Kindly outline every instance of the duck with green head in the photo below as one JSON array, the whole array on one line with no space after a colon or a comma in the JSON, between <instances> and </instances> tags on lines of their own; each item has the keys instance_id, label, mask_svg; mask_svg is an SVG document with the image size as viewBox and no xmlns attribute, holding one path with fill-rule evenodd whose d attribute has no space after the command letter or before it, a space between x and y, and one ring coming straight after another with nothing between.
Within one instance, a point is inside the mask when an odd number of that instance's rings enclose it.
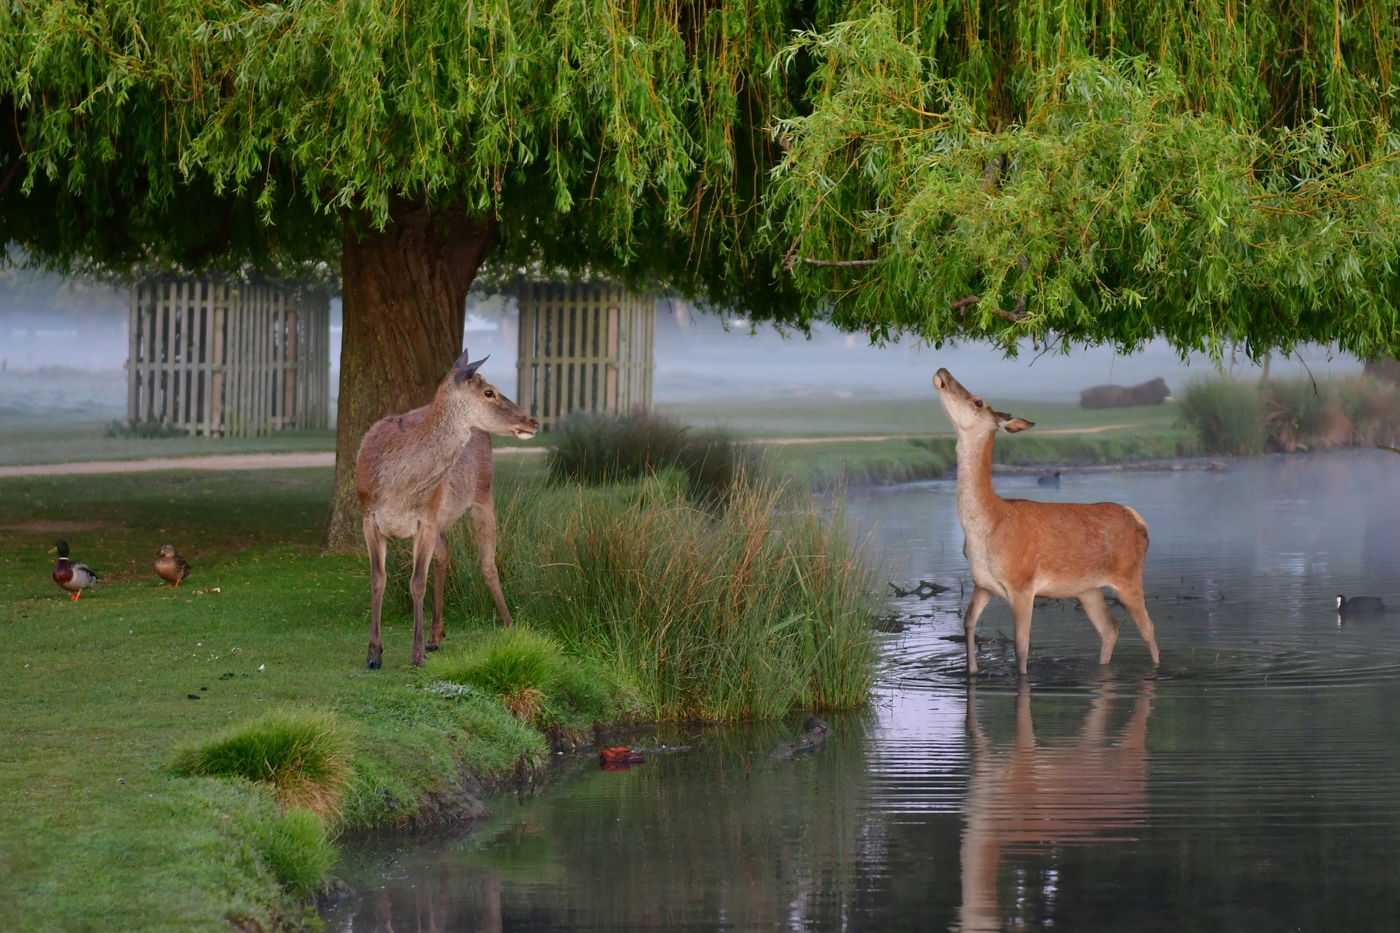
<instances>
[{"instance_id":1,"label":"duck with green head","mask_svg":"<svg viewBox=\"0 0 1400 933\"><path fill-rule=\"evenodd\" d=\"M58 541L50 553L56 552L59 557L52 574L54 582L71 594L71 601L77 601L80 597L82 590L93 587L100 581L100 577L90 568L84 564L71 561L69 545L64 541Z\"/></svg>"}]
</instances>

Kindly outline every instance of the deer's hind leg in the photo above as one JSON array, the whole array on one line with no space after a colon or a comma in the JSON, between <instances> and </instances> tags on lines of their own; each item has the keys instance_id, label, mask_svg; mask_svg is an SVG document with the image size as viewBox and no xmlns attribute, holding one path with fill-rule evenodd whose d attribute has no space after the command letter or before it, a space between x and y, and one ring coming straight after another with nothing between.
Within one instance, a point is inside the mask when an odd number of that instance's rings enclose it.
<instances>
[{"instance_id":1,"label":"deer's hind leg","mask_svg":"<svg viewBox=\"0 0 1400 933\"><path fill-rule=\"evenodd\" d=\"M366 668L372 670L380 669L382 664L381 617L383 595L386 583L386 571L385 567L387 540L378 528L372 515L366 515L363 524L363 531L370 560L372 597L370 638L367 655Z\"/></svg>"},{"instance_id":2,"label":"deer's hind leg","mask_svg":"<svg viewBox=\"0 0 1400 933\"><path fill-rule=\"evenodd\" d=\"M439 650L444 633L443 607L448 549L445 534L439 530L437 536L432 558L434 562L433 572L434 578L434 614L425 649L430 652Z\"/></svg>"},{"instance_id":3,"label":"deer's hind leg","mask_svg":"<svg viewBox=\"0 0 1400 933\"><path fill-rule=\"evenodd\" d=\"M505 601L499 578L495 557L497 531L493 505L489 497L473 503L469 513L480 561L481 570L486 583L493 597L504 627L512 626L512 618Z\"/></svg>"},{"instance_id":4,"label":"deer's hind leg","mask_svg":"<svg viewBox=\"0 0 1400 933\"><path fill-rule=\"evenodd\" d=\"M1034 601L1034 590L1028 587L1023 591L1009 593L1013 617L1015 654L1019 673L1023 675L1027 674L1027 668Z\"/></svg>"},{"instance_id":5,"label":"deer's hind leg","mask_svg":"<svg viewBox=\"0 0 1400 933\"><path fill-rule=\"evenodd\" d=\"M1125 581L1116 587L1120 601L1132 616L1149 650L1153 665L1159 664L1159 651L1155 636L1155 628L1146 610L1140 578L1130 581Z\"/></svg>"},{"instance_id":6,"label":"deer's hind leg","mask_svg":"<svg viewBox=\"0 0 1400 933\"><path fill-rule=\"evenodd\" d=\"M1078 599L1086 614L1100 635L1101 639L1100 664L1110 664L1114 647L1120 632L1120 625L1109 609L1100 588L1094 587L1078 595Z\"/></svg>"}]
</instances>

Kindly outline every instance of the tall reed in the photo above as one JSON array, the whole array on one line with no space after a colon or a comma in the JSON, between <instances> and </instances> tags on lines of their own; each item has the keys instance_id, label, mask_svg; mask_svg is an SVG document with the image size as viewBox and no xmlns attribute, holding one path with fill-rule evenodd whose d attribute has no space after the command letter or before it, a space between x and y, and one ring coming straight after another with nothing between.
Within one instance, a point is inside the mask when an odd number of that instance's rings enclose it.
<instances>
[{"instance_id":1,"label":"tall reed","mask_svg":"<svg viewBox=\"0 0 1400 933\"><path fill-rule=\"evenodd\" d=\"M533 624L556 635L570 650L609 666L618 678L634 686L641 716L658 719L728 720L779 717L794 708L845 708L862 704L873 681L876 657L872 626L876 605L873 565L840 514L819 510L806 492L765 479L737 481L723 510L702 507L684 493L671 473L626 486L525 486L498 497L499 563L507 596ZM453 598L484 616L491 601L477 573L463 573ZM451 537L457 567L475 568L470 535L455 532Z\"/></svg>"}]
</instances>

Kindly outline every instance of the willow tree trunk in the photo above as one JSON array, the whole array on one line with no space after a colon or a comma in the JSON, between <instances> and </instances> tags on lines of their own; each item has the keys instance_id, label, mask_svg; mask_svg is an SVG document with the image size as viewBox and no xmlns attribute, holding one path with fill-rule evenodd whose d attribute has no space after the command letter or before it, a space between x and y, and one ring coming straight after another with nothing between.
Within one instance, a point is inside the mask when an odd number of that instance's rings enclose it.
<instances>
[{"instance_id":1,"label":"willow tree trunk","mask_svg":"<svg viewBox=\"0 0 1400 933\"><path fill-rule=\"evenodd\" d=\"M363 546L359 506L354 487L355 457L364 434L380 418L427 404L461 350L467 290L494 239L497 229L494 220L475 220L457 211L435 212L420 204L404 201L391 206L389 222L381 232L362 222L358 231L347 221L342 257L343 334L337 426L335 483L323 543L330 550L353 550Z\"/></svg>"}]
</instances>

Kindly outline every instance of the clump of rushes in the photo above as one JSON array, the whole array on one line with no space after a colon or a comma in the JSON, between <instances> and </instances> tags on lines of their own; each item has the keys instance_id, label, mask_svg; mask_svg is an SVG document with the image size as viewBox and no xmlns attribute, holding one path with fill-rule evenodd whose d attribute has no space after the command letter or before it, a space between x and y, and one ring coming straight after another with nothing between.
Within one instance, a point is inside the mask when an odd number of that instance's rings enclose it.
<instances>
[{"instance_id":1,"label":"clump of rushes","mask_svg":"<svg viewBox=\"0 0 1400 933\"><path fill-rule=\"evenodd\" d=\"M256 845L265 865L274 873L281 884L296 894L308 894L318 888L336 862L337 852L333 843L328 839L324 824L319 816L310 809L297 807L268 821L258 823L255 830Z\"/></svg>"},{"instance_id":2,"label":"clump of rushes","mask_svg":"<svg viewBox=\"0 0 1400 933\"><path fill-rule=\"evenodd\" d=\"M650 412L639 411L623 416L576 413L565 419L554 433L555 447L549 457L550 474L558 480L595 484L640 479L670 469L679 470L686 478L690 495L711 501L723 499L746 466L742 448L730 434L719 430L695 430Z\"/></svg>"},{"instance_id":3,"label":"clump of rushes","mask_svg":"<svg viewBox=\"0 0 1400 933\"><path fill-rule=\"evenodd\" d=\"M1198 430L1206 452L1240 455L1257 454L1265 450L1284 452L1333 449L1393 442L1400 434L1400 390L1390 383L1364 376L1315 383L1310 379L1287 379L1256 383L1219 377L1189 385L1182 403L1183 420Z\"/></svg>"},{"instance_id":4,"label":"clump of rushes","mask_svg":"<svg viewBox=\"0 0 1400 933\"><path fill-rule=\"evenodd\" d=\"M514 717L543 729L556 728L578 731L619 713L612 679L595 665L567 656L559 642L520 623L508 629L497 629L478 636L463 648L441 652L431 658L425 673L432 680L465 685L497 698Z\"/></svg>"},{"instance_id":5,"label":"clump of rushes","mask_svg":"<svg viewBox=\"0 0 1400 933\"><path fill-rule=\"evenodd\" d=\"M338 805L347 782L349 771L349 742L332 717L323 714L282 712L268 714L244 724L207 743L179 753L174 767L178 772L197 776L238 777L269 786L284 809L303 808L321 817L339 815Z\"/></svg>"},{"instance_id":6,"label":"clump of rushes","mask_svg":"<svg viewBox=\"0 0 1400 933\"><path fill-rule=\"evenodd\" d=\"M1225 377L1214 377L1190 384L1181 402L1181 414L1184 422L1199 432L1203 449L1208 454L1253 455L1262 452L1265 440L1263 410L1257 386Z\"/></svg>"},{"instance_id":7,"label":"clump of rushes","mask_svg":"<svg viewBox=\"0 0 1400 933\"><path fill-rule=\"evenodd\" d=\"M503 495L497 506L500 540L497 553L505 588L537 627L551 632L575 655L593 659L633 686L643 716L666 720L730 720L781 717L794 708L849 708L862 705L874 680L876 659L873 630L877 600L873 564L837 512L819 510L806 491L771 480L740 480L731 490L726 508L717 513L676 492L664 474L638 484L600 488L525 486ZM467 574L455 596L470 606L491 605L477 574ZM451 540L462 566L474 566L469 536L457 534Z\"/></svg>"}]
</instances>

